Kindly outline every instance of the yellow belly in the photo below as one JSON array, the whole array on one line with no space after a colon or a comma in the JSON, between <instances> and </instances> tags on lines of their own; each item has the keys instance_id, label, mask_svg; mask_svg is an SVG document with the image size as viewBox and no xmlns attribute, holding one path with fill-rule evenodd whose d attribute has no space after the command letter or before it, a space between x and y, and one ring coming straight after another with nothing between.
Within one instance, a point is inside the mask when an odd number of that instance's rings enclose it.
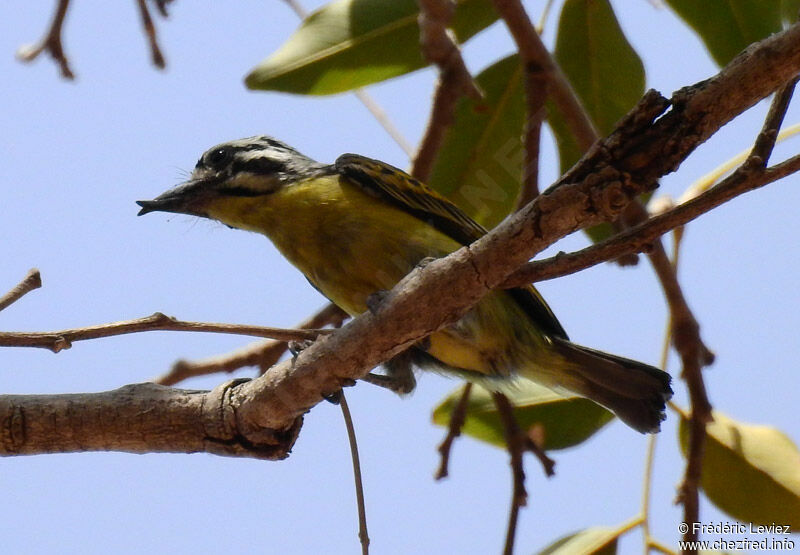
<instances>
[{"instance_id":1,"label":"yellow belly","mask_svg":"<svg viewBox=\"0 0 800 555\"><path fill-rule=\"evenodd\" d=\"M377 290L389 290L422 259L429 256L441 257L457 249L460 244L414 217L364 193L357 187L340 181L336 176L326 176L287 187L269 196L258 205L258 214L245 213L233 225L265 233L287 259L301 271L319 291L353 316L366 310L366 298ZM247 204L246 198L240 204Z\"/></svg>"},{"instance_id":2,"label":"yellow belly","mask_svg":"<svg viewBox=\"0 0 800 555\"><path fill-rule=\"evenodd\" d=\"M289 186L257 201L248 198L234 199L212 216L233 226L266 234L286 258L301 271L322 294L351 315L365 312L367 297L377 291L391 289L425 257L442 257L462 246L458 242L417 218L365 193L356 186L340 181L337 176L327 176ZM520 307L504 292L493 292L456 324L430 336L428 353L448 366L491 375L509 375L526 355L527 347L518 344L521 337L527 343L538 343L542 339Z\"/></svg>"}]
</instances>

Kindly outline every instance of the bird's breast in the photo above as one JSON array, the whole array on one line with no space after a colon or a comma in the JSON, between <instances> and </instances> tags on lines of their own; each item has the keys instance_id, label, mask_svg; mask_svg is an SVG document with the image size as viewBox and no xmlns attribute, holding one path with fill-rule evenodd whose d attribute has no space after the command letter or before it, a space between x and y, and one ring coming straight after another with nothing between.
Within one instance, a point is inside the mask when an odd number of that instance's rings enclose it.
<instances>
[{"instance_id":1,"label":"bird's breast","mask_svg":"<svg viewBox=\"0 0 800 555\"><path fill-rule=\"evenodd\" d=\"M423 258L444 256L459 247L458 243L425 222L382 200L367 194L354 185L343 183L335 176L325 176L294 185L272 195L264 227L268 236L287 259L301 271L319 291L350 314L357 314L366 310L366 298L377 290L389 290Z\"/></svg>"}]
</instances>

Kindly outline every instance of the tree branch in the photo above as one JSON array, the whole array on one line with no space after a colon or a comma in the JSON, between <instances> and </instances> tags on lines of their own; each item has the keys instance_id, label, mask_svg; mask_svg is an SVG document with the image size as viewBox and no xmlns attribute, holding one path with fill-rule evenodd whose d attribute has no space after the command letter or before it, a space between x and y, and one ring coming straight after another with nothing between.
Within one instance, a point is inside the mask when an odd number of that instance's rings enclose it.
<instances>
[{"instance_id":1,"label":"tree branch","mask_svg":"<svg viewBox=\"0 0 800 555\"><path fill-rule=\"evenodd\" d=\"M460 436L462 430L465 422L468 403L472 387L472 383L468 382L464 384L462 394L454 408L451 415L446 436L438 448L441 458L439 468L435 475L435 480L441 480L449 475L449 462L452 445L455 439Z\"/></svg>"},{"instance_id":2,"label":"tree branch","mask_svg":"<svg viewBox=\"0 0 800 555\"><path fill-rule=\"evenodd\" d=\"M426 59L438 67L443 80L448 81L450 86L458 89L458 91L478 101L482 100L482 93L473 79L461 55L460 50L448 28L455 12L455 3L451 0L418 0L420 11L418 20L420 29L422 52Z\"/></svg>"},{"instance_id":3,"label":"tree branch","mask_svg":"<svg viewBox=\"0 0 800 555\"><path fill-rule=\"evenodd\" d=\"M548 96L549 82L542 67L536 62L529 62L524 66L526 110L526 117L524 133L525 155L522 183L519 196L516 201L516 211L526 205L539 195L539 161L541 126L545 115L545 102Z\"/></svg>"},{"instance_id":4,"label":"tree branch","mask_svg":"<svg viewBox=\"0 0 800 555\"><path fill-rule=\"evenodd\" d=\"M354 476L354 482L358 514L359 530L358 535L362 550L362 555L368 555L370 542L367 525L367 521L361 467L356 437L351 413L344 392L340 390L338 398L339 402L341 408L349 442Z\"/></svg>"},{"instance_id":5,"label":"tree branch","mask_svg":"<svg viewBox=\"0 0 800 555\"><path fill-rule=\"evenodd\" d=\"M231 373L241 368L249 366L258 366L261 374L279 361L288 348L288 342L273 340L257 342L232 352L196 361L191 361L182 359L175 362L169 371L154 381L162 385L174 385L189 378L217 373ZM306 329L322 328L329 325L339 327L349 316L336 306L332 304L328 305L295 328L300 329Z\"/></svg>"},{"instance_id":6,"label":"tree branch","mask_svg":"<svg viewBox=\"0 0 800 555\"><path fill-rule=\"evenodd\" d=\"M206 452L219 455L268 459L273 460L286 458L302 425L302 417L298 418L281 432L238 428L230 390L238 381L232 381L221 385L210 392L173 389L153 384L136 384L101 393L53 395L0 395L0 455L16 455L110 450L134 453L163 452Z\"/></svg>"},{"instance_id":7,"label":"tree branch","mask_svg":"<svg viewBox=\"0 0 800 555\"><path fill-rule=\"evenodd\" d=\"M572 253L560 253L550 258L527 263L511 274L502 285L503 288L515 288L531 283L553 279L574 273L617 258L622 255L635 252L647 252L651 250L653 240L671 230L682 226L742 194L759 188L800 170L800 157L796 156L776 166L757 172L742 168L710 189L688 201L672 208L606 240Z\"/></svg>"},{"instance_id":8,"label":"tree branch","mask_svg":"<svg viewBox=\"0 0 800 555\"><path fill-rule=\"evenodd\" d=\"M69 66L69 61L63 49L62 38L62 29L69 6L70 0L59 0L49 28L43 39L38 44L21 46L17 51L16 55L19 60L26 63L33 62L42 52L47 51L58 65L62 75L65 79L72 80L76 77ZM158 44L155 26L145 0L136 0L143 26L151 51L151 58L154 65L160 69L165 68L165 60ZM153 0L160 15L167 17L167 6L173 0Z\"/></svg>"},{"instance_id":9,"label":"tree branch","mask_svg":"<svg viewBox=\"0 0 800 555\"><path fill-rule=\"evenodd\" d=\"M28 63L36 59L43 51L47 51L58 65L62 76L66 79L71 80L75 77L69 66L69 62L64 52L61 37L64 20L69 7L70 0L59 0L49 28L43 39L38 44L21 46L16 53L18 60Z\"/></svg>"},{"instance_id":10,"label":"tree branch","mask_svg":"<svg viewBox=\"0 0 800 555\"><path fill-rule=\"evenodd\" d=\"M439 76L431 114L425 133L413 162L411 173L414 177L424 181L428 179L447 130L453 123L455 106L462 93L478 101L482 100L482 93L474 81L465 64L457 44L449 33L447 28L454 14L455 6L452 0L417 0L420 8L419 21L422 52L428 61L438 66Z\"/></svg>"},{"instance_id":11,"label":"tree branch","mask_svg":"<svg viewBox=\"0 0 800 555\"><path fill-rule=\"evenodd\" d=\"M136 0L146 37L147 37L151 52L151 59L154 65L160 69L164 69L166 65L164 57L159 46L155 27L145 0ZM156 4L163 18L167 15L165 2L161 1Z\"/></svg>"},{"instance_id":12,"label":"tree branch","mask_svg":"<svg viewBox=\"0 0 800 555\"><path fill-rule=\"evenodd\" d=\"M513 410L513 406L507 397L501 393L494 392L492 397L503 425L504 437L509 454L512 473L512 495L503 554L508 555L513 555L519 509L527 504L527 492L525 488L525 476L522 457L524 450L523 437L515 418Z\"/></svg>"},{"instance_id":13,"label":"tree branch","mask_svg":"<svg viewBox=\"0 0 800 555\"><path fill-rule=\"evenodd\" d=\"M520 0L494 0L494 6L508 28L518 48L526 73L535 71L550 83L549 93L576 139L580 148L585 152L599 139L599 134L567 79L539 36Z\"/></svg>"},{"instance_id":14,"label":"tree branch","mask_svg":"<svg viewBox=\"0 0 800 555\"><path fill-rule=\"evenodd\" d=\"M255 326L236 324L224 324L182 321L157 312L150 316L138 319L94 326L51 332L0 332L0 346L27 347L37 347L49 349L56 353L72 346L72 342L146 331L182 331L222 333L272 338L283 341L298 340L312 340L323 334L331 333L333 330L291 330L262 326Z\"/></svg>"},{"instance_id":15,"label":"tree branch","mask_svg":"<svg viewBox=\"0 0 800 555\"><path fill-rule=\"evenodd\" d=\"M0 312L31 291L41 287L42 283L40 273L36 268L30 270L23 280L7 293L0 298Z\"/></svg>"}]
</instances>

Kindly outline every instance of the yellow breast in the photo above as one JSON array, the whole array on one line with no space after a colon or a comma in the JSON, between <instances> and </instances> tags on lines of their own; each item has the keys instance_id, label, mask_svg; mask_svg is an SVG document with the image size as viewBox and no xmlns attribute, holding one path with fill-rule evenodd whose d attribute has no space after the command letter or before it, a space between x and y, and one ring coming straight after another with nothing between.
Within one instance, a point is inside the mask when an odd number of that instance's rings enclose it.
<instances>
[{"instance_id":1,"label":"yellow breast","mask_svg":"<svg viewBox=\"0 0 800 555\"><path fill-rule=\"evenodd\" d=\"M429 256L440 257L460 247L458 243L426 223L380 199L367 194L357 187L333 175L313 178L287 186L267 196L248 198L232 198L222 207L214 207L215 212L211 216L232 226L262 233L269 237L283 255L305 275L313 285L332 301L354 316L366 310L366 298L377 290L389 290L422 259Z\"/></svg>"}]
</instances>

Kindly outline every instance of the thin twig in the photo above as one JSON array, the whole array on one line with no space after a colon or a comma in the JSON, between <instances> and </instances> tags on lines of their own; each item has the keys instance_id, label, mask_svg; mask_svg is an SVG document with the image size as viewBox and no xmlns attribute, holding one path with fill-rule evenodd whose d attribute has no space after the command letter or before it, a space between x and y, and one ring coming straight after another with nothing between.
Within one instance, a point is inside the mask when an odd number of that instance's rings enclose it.
<instances>
[{"instance_id":1,"label":"thin twig","mask_svg":"<svg viewBox=\"0 0 800 555\"><path fill-rule=\"evenodd\" d=\"M172 386L190 378L219 373L232 373L242 368L250 366L256 366L260 368L267 368L276 363L287 350L287 342L270 340L257 342L231 352L194 361L182 359L176 360L168 371L152 381L161 385Z\"/></svg>"},{"instance_id":2,"label":"thin twig","mask_svg":"<svg viewBox=\"0 0 800 555\"><path fill-rule=\"evenodd\" d=\"M357 89L352 91L354 95L367 109L388 134L398 145L410 159L414 152L412 145L405 138L396 126L391 121L386 113L378 103L363 89ZM300 19L305 19L309 12L300 4L298 0L283 0Z\"/></svg>"},{"instance_id":3,"label":"thin twig","mask_svg":"<svg viewBox=\"0 0 800 555\"><path fill-rule=\"evenodd\" d=\"M650 545L655 541L651 534L650 523L650 505L652 477L657 439L657 434L651 434L648 438L644 472L641 510L642 520L642 531L645 553L649 552ZM665 372L668 372L669 354L670 346L672 342L672 329L671 315L668 315L661 351L659 368ZM683 233L679 231L684 228L677 228L673 234L673 247L671 261L674 271L677 272L680 255L680 246Z\"/></svg>"},{"instance_id":4,"label":"thin twig","mask_svg":"<svg viewBox=\"0 0 800 555\"><path fill-rule=\"evenodd\" d=\"M775 92L775 96L765 119L764 123L751 151L749 158L752 163L761 162L762 167L766 167L773 151L780 128L782 124L797 83L800 77L796 77L791 80L783 87Z\"/></svg>"},{"instance_id":5,"label":"thin twig","mask_svg":"<svg viewBox=\"0 0 800 555\"><path fill-rule=\"evenodd\" d=\"M651 534L649 518L650 518L650 502L651 494L652 474L657 438L657 434L650 434L647 439L647 446L645 456L644 479L641 510L642 520L642 534L646 554L652 537Z\"/></svg>"},{"instance_id":6,"label":"thin twig","mask_svg":"<svg viewBox=\"0 0 800 555\"><path fill-rule=\"evenodd\" d=\"M136 0L139 9L142 22L151 52L151 59L154 65L160 69L164 69L166 63L158 43L156 31L154 24L145 0ZM164 3L158 3L159 12L166 17L166 11Z\"/></svg>"},{"instance_id":7,"label":"thin twig","mask_svg":"<svg viewBox=\"0 0 800 555\"><path fill-rule=\"evenodd\" d=\"M40 273L36 268L30 270L22 281L13 288L6 294L0 298L0 312L18 300L26 294L31 291L41 287L42 283Z\"/></svg>"},{"instance_id":8,"label":"thin twig","mask_svg":"<svg viewBox=\"0 0 800 555\"><path fill-rule=\"evenodd\" d=\"M374 98L363 89L355 89L353 94L371 114L379 124L403 151L409 158L413 156L414 150L411 144L408 142L400 131L393 123L383 108L376 102Z\"/></svg>"},{"instance_id":9,"label":"thin twig","mask_svg":"<svg viewBox=\"0 0 800 555\"><path fill-rule=\"evenodd\" d=\"M427 181L447 131L454 121L454 113L457 101L463 94L477 101L482 100L482 94L468 70L457 45L449 33L447 28L454 13L455 5L451 0L417 0L420 7L419 21L421 49L426 59L439 68L439 76L430 117L425 133L413 161L411 174L420 180Z\"/></svg>"},{"instance_id":10,"label":"thin twig","mask_svg":"<svg viewBox=\"0 0 800 555\"><path fill-rule=\"evenodd\" d=\"M167 6L174 0L153 0L161 16L165 18L168 17Z\"/></svg>"},{"instance_id":11,"label":"thin twig","mask_svg":"<svg viewBox=\"0 0 800 555\"><path fill-rule=\"evenodd\" d=\"M541 34L543 32L549 15L553 4L553 0L547 0L542 10L539 20L536 25L535 30L537 34Z\"/></svg>"},{"instance_id":12,"label":"thin twig","mask_svg":"<svg viewBox=\"0 0 800 555\"><path fill-rule=\"evenodd\" d=\"M465 422L468 403L472 387L472 383L466 382L460 398L453 410L449 421L447 434L438 448L441 458L440 466L435 475L435 480L440 480L448 476L449 462L452 445L455 439L460 436L462 430Z\"/></svg>"},{"instance_id":13,"label":"thin twig","mask_svg":"<svg viewBox=\"0 0 800 555\"><path fill-rule=\"evenodd\" d=\"M577 272L601 263L613 260L625 253L650 251L653 240L675 228L682 226L715 208L742 194L759 188L800 170L800 156L796 156L763 171L736 172L705 192L650 219L606 240L569 254L563 252L549 258L525 264L507 278L503 284L503 288L512 288L535 282L552 279Z\"/></svg>"},{"instance_id":14,"label":"thin twig","mask_svg":"<svg viewBox=\"0 0 800 555\"><path fill-rule=\"evenodd\" d=\"M428 181L432 172L435 161L447 131L454 122L454 112L456 104L460 96L459 92L455 89L446 85L444 81L440 79L435 92L430 115L426 129L416 154L413 159L410 174L423 181Z\"/></svg>"},{"instance_id":15,"label":"thin twig","mask_svg":"<svg viewBox=\"0 0 800 555\"><path fill-rule=\"evenodd\" d=\"M354 477L358 511L359 529L358 535L361 545L362 551L362 555L368 555L370 542L368 534L362 476L358 449L354 427L351 413L345 397L344 391L339 391L338 398L346 428L350 447Z\"/></svg>"},{"instance_id":16,"label":"thin twig","mask_svg":"<svg viewBox=\"0 0 800 555\"><path fill-rule=\"evenodd\" d=\"M441 79L449 82L462 93L477 101L482 100L482 93L473 79L462 57L458 46L453 37L447 30L455 12L455 3L451 0L418 0L420 11L418 20L420 29L420 41L423 54L428 61L436 65L439 69Z\"/></svg>"},{"instance_id":17,"label":"thin twig","mask_svg":"<svg viewBox=\"0 0 800 555\"><path fill-rule=\"evenodd\" d=\"M598 140L599 134L592 121L582 106L569 82L541 40L520 0L494 0L495 7L508 28L519 50L525 68L531 63L535 64L550 82L550 94L573 134L581 150L585 152Z\"/></svg>"},{"instance_id":18,"label":"thin twig","mask_svg":"<svg viewBox=\"0 0 800 555\"><path fill-rule=\"evenodd\" d=\"M713 363L714 355L705 345L700 336L698 323L687 303L675 271L659 237L653 240L647 253L653 268L661 284L670 312L673 329L673 338L676 349L681 356L696 358L700 367ZM625 223L627 227L632 227L648 221L649 215L639 201L631 203L630 209L625 211Z\"/></svg>"},{"instance_id":19,"label":"thin twig","mask_svg":"<svg viewBox=\"0 0 800 555\"><path fill-rule=\"evenodd\" d=\"M652 539L648 544L648 551L651 549L655 550L665 555L678 555L675 551L668 546L665 545L654 539Z\"/></svg>"},{"instance_id":20,"label":"thin twig","mask_svg":"<svg viewBox=\"0 0 800 555\"><path fill-rule=\"evenodd\" d=\"M510 464L512 469L513 485L513 490L504 549L504 555L512 555L514 545L518 519L519 509L527 504L527 494L524 483L525 479L522 456L524 450L523 437L513 412L513 407L507 397L501 393L493 392L492 396L502 422L506 442L510 457Z\"/></svg>"},{"instance_id":21,"label":"thin twig","mask_svg":"<svg viewBox=\"0 0 800 555\"><path fill-rule=\"evenodd\" d=\"M533 435L534 428L532 428L525 438L524 445L525 449L529 451L538 459L541 464L545 474L548 478L555 475L555 461L547 455L544 449L540 445L540 441Z\"/></svg>"},{"instance_id":22,"label":"thin twig","mask_svg":"<svg viewBox=\"0 0 800 555\"><path fill-rule=\"evenodd\" d=\"M232 352L196 361L182 360L176 361L168 372L154 381L163 385L174 385L188 378L222 372L231 373L241 368L249 366L259 366L259 374L262 374L279 360L289 347L286 341L267 341L252 344ZM300 329L308 329L321 328L330 325L337 327L349 316L333 304L329 304L295 328Z\"/></svg>"},{"instance_id":23,"label":"thin twig","mask_svg":"<svg viewBox=\"0 0 800 555\"><path fill-rule=\"evenodd\" d=\"M538 176L541 127L545 113L545 101L547 97L549 80L543 75L543 71L540 65L534 62L529 62L525 67L525 93L527 115L524 134L525 140L525 160L523 170L522 186L515 205L517 210L537 197L539 193Z\"/></svg>"},{"instance_id":24,"label":"thin twig","mask_svg":"<svg viewBox=\"0 0 800 555\"><path fill-rule=\"evenodd\" d=\"M315 340L319 335L330 334L333 330L316 329L312 330L296 330L259 326L181 321L157 312L150 316L138 319L93 326L50 332L0 332L0 346L47 348L55 352L70 348L73 342L147 331L176 331L205 332L244 335L277 339L282 341L299 340Z\"/></svg>"},{"instance_id":25,"label":"thin twig","mask_svg":"<svg viewBox=\"0 0 800 555\"><path fill-rule=\"evenodd\" d=\"M58 65L62 75L65 79L72 80L75 76L69 66L69 62L64 52L62 42L62 29L65 17L68 10L70 0L59 0L52 20L47 32L42 40L38 44L21 46L17 51L16 55L19 60L25 62L30 62L36 59L43 51L47 51Z\"/></svg>"},{"instance_id":26,"label":"thin twig","mask_svg":"<svg viewBox=\"0 0 800 555\"><path fill-rule=\"evenodd\" d=\"M440 79L435 92L431 112L425 132L411 166L410 174L422 181L428 181L432 172L435 161L447 131L454 122L454 112L456 104L460 96L459 92L455 89L446 85L444 81Z\"/></svg>"}]
</instances>

